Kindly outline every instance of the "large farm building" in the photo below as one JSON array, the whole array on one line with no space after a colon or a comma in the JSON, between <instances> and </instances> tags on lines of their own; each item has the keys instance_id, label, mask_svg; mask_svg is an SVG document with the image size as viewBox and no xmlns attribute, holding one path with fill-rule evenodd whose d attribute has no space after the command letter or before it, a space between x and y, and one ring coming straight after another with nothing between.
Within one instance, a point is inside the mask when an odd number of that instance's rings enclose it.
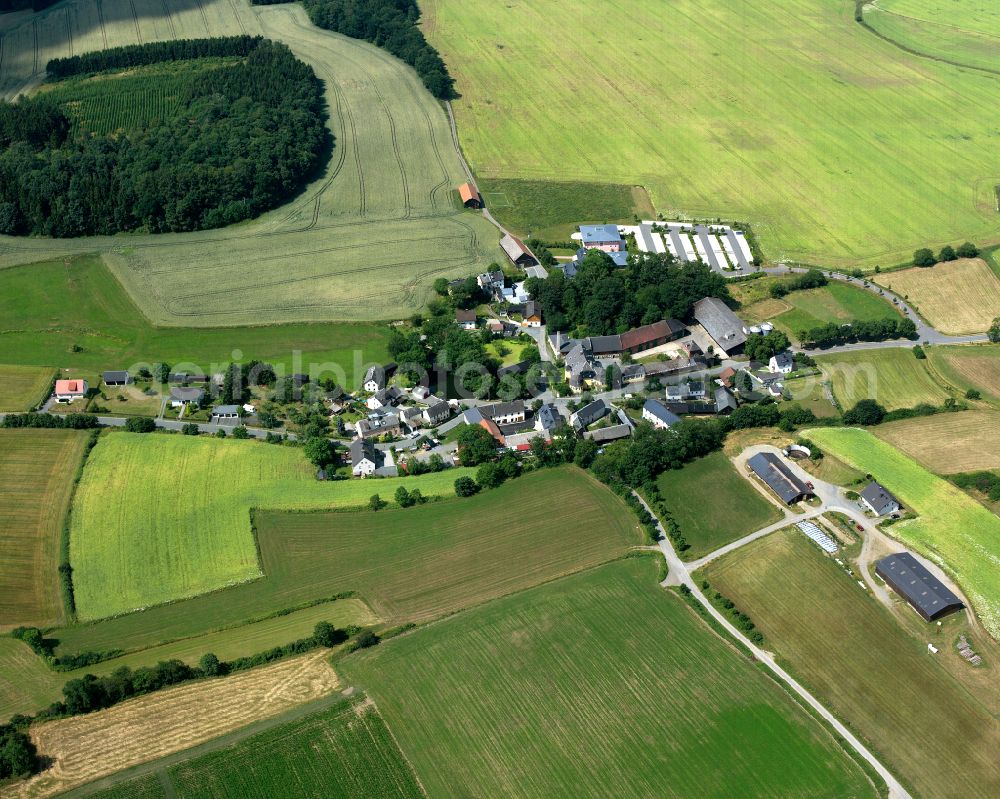
<instances>
[{"instance_id":1,"label":"large farm building","mask_svg":"<svg viewBox=\"0 0 1000 799\"><path fill-rule=\"evenodd\" d=\"M962 608L963 604L959 598L936 578L909 552L902 552L885 557L876 563L875 571L893 590L907 600L917 613L927 621L932 621Z\"/></svg>"}]
</instances>

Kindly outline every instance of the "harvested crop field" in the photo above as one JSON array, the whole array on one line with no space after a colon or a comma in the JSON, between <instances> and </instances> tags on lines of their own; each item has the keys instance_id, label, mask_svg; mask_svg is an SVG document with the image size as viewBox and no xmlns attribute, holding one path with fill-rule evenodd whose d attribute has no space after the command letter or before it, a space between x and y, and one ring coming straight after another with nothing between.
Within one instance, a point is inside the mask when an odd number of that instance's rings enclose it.
<instances>
[{"instance_id":1,"label":"harvested crop field","mask_svg":"<svg viewBox=\"0 0 1000 799\"><path fill-rule=\"evenodd\" d=\"M757 668L709 630L680 599L657 586L657 561L645 557L622 560L476 608L343 659L338 668L371 694L428 793L433 796L606 797L610 785L619 796L875 796L874 787L830 735Z\"/></svg>"},{"instance_id":2,"label":"harvested crop field","mask_svg":"<svg viewBox=\"0 0 1000 799\"><path fill-rule=\"evenodd\" d=\"M828 355L817 355L816 359L824 374L831 382L834 395L843 409L848 410L861 399L873 398L889 410L912 407L921 403L940 405L951 395L939 382L928 368L926 360L918 360L909 348L900 347L857 351Z\"/></svg>"},{"instance_id":3,"label":"harvested crop field","mask_svg":"<svg viewBox=\"0 0 1000 799\"><path fill-rule=\"evenodd\" d=\"M500 256L497 231L480 214L456 209L452 199L453 188L466 179L441 105L430 96L412 69L374 46L314 28L300 5L251 6L244 0L207 0L174 8L151 0L71 0L26 19L3 32L3 56L0 60L0 97L37 83L48 58L106 47L174 38L197 38L209 35L258 34L284 42L324 80L335 147L325 171L290 204L243 225L196 233L60 240L0 238L0 267L90 252L100 253L144 314L158 326L203 327L307 321L358 321L404 317L425 304L435 278L472 275Z\"/></svg>"},{"instance_id":4,"label":"harvested crop field","mask_svg":"<svg viewBox=\"0 0 1000 799\"><path fill-rule=\"evenodd\" d=\"M90 434L80 431L28 429L0 429L0 632L19 625L45 626L64 622L65 614L58 570L60 559L60 539L73 488L73 482Z\"/></svg>"},{"instance_id":5,"label":"harvested crop field","mask_svg":"<svg viewBox=\"0 0 1000 799\"><path fill-rule=\"evenodd\" d=\"M962 388L971 387L979 390L984 397L1000 404L1000 345L984 344L983 345L934 347L928 351L928 357L932 365L946 378Z\"/></svg>"},{"instance_id":6,"label":"harvested crop field","mask_svg":"<svg viewBox=\"0 0 1000 799\"><path fill-rule=\"evenodd\" d=\"M262 577L250 521L250 508L317 509L365 505L374 489L363 481L319 482L300 448L280 447L259 442L160 435L114 433L104 437L94 449L77 492L72 515L70 550L78 615L83 620L101 618L168 601L188 597ZM420 488L426 497L453 493L453 480L463 472L455 471L429 475L405 484ZM400 480L379 481L378 489L390 498ZM327 594L307 598L327 598Z\"/></svg>"},{"instance_id":7,"label":"harvested crop field","mask_svg":"<svg viewBox=\"0 0 1000 799\"><path fill-rule=\"evenodd\" d=\"M33 726L30 733L41 754L54 759L52 766L29 780L0 789L2 799L43 799L124 769L180 751L333 692L338 686L338 679L327 661L328 652L324 650L234 675L173 687L93 713Z\"/></svg>"},{"instance_id":8,"label":"harvested crop field","mask_svg":"<svg viewBox=\"0 0 1000 799\"><path fill-rule=\"evenodd\" d=\"M465 0L429 0L422 5L427 33L457 78L456 116L463 149L477 174L484 178L583 180L646 186L659 213L748 220L769 259L849 267L905 262L916 248L970 238L985 244L998 236L994 196L997 168L991 137L983 135L997 91L997 78L914 56L884 41L853 21L854 3L807 0L750 0L738 3L646 0L611 7L601 2L470 3ZM583 97L587 107L615 110L589 114L585 124L567 124L580 116ZM934 119L932 126L900 122ZM972 13L964 2L955 17Z\"/></svg>"},{"instance_id":9,"label":"harvested crop field","mask_svg":"<svg viewBox=\"0 0 1000 799\"><path fill-rule=\"evenodd\" d=\"M371 699L356 695L350 698L312 703L310 712L289 714L296 716L281 724L254 725L265 729L240 730L236 733L135 770L144 775L127 781L106 780L67 795L65 799L164 799L168 796L183 799L296 799L303 797L330 797L386 799L424 796L410 766L406 763ZM111 782L113 787L106 788L101 784Z\"/></svg>"},{"instance_id":10,"label":"harvested crop field","mask_svg":"<svg viewBox=\"0 0 1000 799\"><path fill-rule=\"evenodd\" d=\"M690 547L682 556L685 560L695 560L724 545L780 519L783 513L760 494L751 483L740 475L723 452L717 452L690 463L679 470L668 470L660 475L657 484L667 506L673 515Z\"/></svg>"},{"instance_id":11,"label":"harvested crop field","mask_svg":"<svg viewBox=\"0 0 1000 799\"><path fill-rule=\"evenodd\" d=\"M54 370L49 367L0 364L0 412L26 411L42 402L53 377ZM4 357L10 357L11 353L5 348Z\"/></svg>"},{"instance_id":12,"label":"harvested crop field","mask_svg":"<svg viewBox=\"0 0 1000 799\"><path fill-rule=\"evenodd\" d=\"M815 428L807 431L806 436L828 451L867 474L871 474L919 517L885 528L888 534L932 560L954 577L971 602L982 623L994 638L1000 640L1000 571L996 568L1000 559L1000 519L952 484L928 471L889 444L860 429Z\"/></svg>"},{"instance_id":13,"label":"harvested crop field","mask_svg":"<svg viewBox=\"0 0 1000 799\"><path fill-rule=\"evenodd\" d=\"M985 332L1000 313L1000 279L981 258L939 263L929 268L920 267L883 274L877 277L879 283L906 298L927 321L944 334L961 335Z\"/></svg>"},{"instance_id":14,"label":"harvested crop field","mask_svg":"<svg viewBox=\"0 0 1000 799\"><path fill-rule=\"evenodd\" d=\"M952 797L997 795L1000 790L1000 763L994 755L1000 745L1000 732L994 716L996 701L984 702L977 696L984 686L995 685L990 674L976 675L981 681L959 679L928 655L926 644L931 639L942 650L938 657L960 660L952 645L954 631L943 632L924 624L919 636L913 635L884 607L794 528L763 538L709 565L704 571L714 590L719 590L752 618L774 651L817 697L863 740L869 741L886 765L918 796ZM959 675L969 675L973 668L962 662L955 664ZM933 756L928 755L927 741L935 741ZM988 664L994 682L998 665Z\"/></svg>"},{"instance_id":15,"label":"harvested crop field","mask_svg":"<svg viewBox=\"0 0 1000 799\"><path fill-rule=\"evenodd\" d=\"M948 475L971 471L1000 468L1000 412L973 410L897 421L871 428L874 434L901 450L935 473Z\"/></svg>"},{"instance_id":16,"label":"harvested crop field","mask_svg":"<svg viewBox=\"0 0 1000 799\"><path fill-rule=\"evenodd\" d=\"M446 614L618 556L641 540L637 520L613 493L580 470L569 468L534 473L467 500L452 499L408 509L326 513L257 512L255 519L264 579L193 599L152 608L144 612L59 630L60 652L118 647L131 650L192 635L349 591L356 591L388 624ZM426 497L435 493L427 476L404 479L408 489L419 487ZM510 524L506 511L514 503L528 514L520 524ZM359 488L366 498L375 491L372 481L326 484ZM391 496L397 482L381 480L376 483L383 496ZM558 495L573 499L555 513L551 498ZM461 471L449 470L443 490L453 494L452 482Z\"/></svg>"}]
</instances>

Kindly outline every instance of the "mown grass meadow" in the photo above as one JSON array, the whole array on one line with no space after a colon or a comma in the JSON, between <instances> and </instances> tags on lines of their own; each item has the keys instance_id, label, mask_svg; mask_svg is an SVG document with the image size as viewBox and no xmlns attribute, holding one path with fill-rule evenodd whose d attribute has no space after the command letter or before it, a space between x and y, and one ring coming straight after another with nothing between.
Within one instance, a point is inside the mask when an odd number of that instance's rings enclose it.
<instances>
[{"instance_id":1,"label":"mown grass meadow","mask_svg":"<svg viewBox=\"0 0 1000 799\"><path fill-rule=\"evenodd\" d=\"M757 491L750 482L738 474L726 455L720 451L687 464L681 470L672 470L662 473L656 481L666 504L691 548L682 554L685 559L695 560L730 542L779 520L783 514Z\"/></svg>"},{"instance_id":2,"label":"mown grass meadow","mask_svg":"<svg viewBox=\"0 0 1000 799\"><path fill-rule=\"evenodd\" d=\"M905 505L917 514L917 519L900 522L886 529L890 535L936 562L952 575L969 598L983 624L995 638L1000 638L1000 571L996 568L1000 558L1000 519L950 483L928 471L889 444L876 438L867 431L851 428L816 428L806 434L822 448L877 479Z\"/></svg>"},{"instance_id":3,"label":"mown grass meadow","mask_svg":"<svg viewBox=\"0 0 1000 799\"><path fill-rule=\"evenodd\" d=\"M657 562L646 558L625 559L494 602L350 656L338 664L346 676L371 694L430 796L606 796L610 785L617 796L699 796L766 795L823 797L875 796L874 788L829 734L762 673L715 635L679 600L656 585Z\"/></svg>"},{"instance_id":4,"label":"mown grass meadow","mask_svg":"<svg viewBox=\"0 0 1000 799\"><path fill-rule=\"evenodd\" d=\"M866 349L828 355L816 354L816 360L831 383L833 393L843 409L849 409L861 399L873 398L889 410L912 407L921 403L939 406L954 394L945 388L928 368L926 360L918 360L909 347Z\"/></svg>"},{"instance_id":5,"label":"mown grass meadow","mask_svg":"<svg viewBox=\"0 0 1000 799\"><path fill-rule=\"evenodd\" d=\"M1000 743L1000 734L994 717L996 701L981 701L998 668L996 663L988 664L989 673L978 675L953 652L953 632L942 633L920 621L919 635L912 635L899 620L794 528L763 538L709 565L704 571L713 589L721 591L753 619L782 661L819 699L873 749L915 796L995 795L1000 789L1000 765L994 755ZM930 639L942 650L939 658L953 658L961 679L935 661L925 646ZM933 757L927 752L928 741L935 741Z\"/></svg>"},{"instance_id":6,"label":"mown grass meadow","mask_svg":"<svg viewBox=\"0 0 1000 799\"><path fill-rule=\"evenodd\" d=\"M0 364L0 412L26 411L43 401L54 374L53 368L41 366ZM9 357L9 353L5 350L4 357Z\"/></svg>"}]
</instances>

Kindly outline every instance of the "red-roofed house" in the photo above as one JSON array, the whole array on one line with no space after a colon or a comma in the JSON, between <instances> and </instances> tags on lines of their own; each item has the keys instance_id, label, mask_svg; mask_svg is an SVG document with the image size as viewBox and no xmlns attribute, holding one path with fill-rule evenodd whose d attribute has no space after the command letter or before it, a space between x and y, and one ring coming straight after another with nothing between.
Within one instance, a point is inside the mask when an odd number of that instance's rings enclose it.
<instances>
[{"instance_id":1,"label":"red-roofed house","mask_svg":"<svg viewBox=\"0 0 1000 799\"><path fill-rule=\"evenodd\" d=\"M470 183L463 183L458 189L463 205L468 208L482 208L484 205L482 198L475 186Z\"/></svg>"},{"instance_id":2,"label":"red-roofed house","mask_svg":"<svg viewBox=\"0 0 1000 799\"><path fill-rule=\"evenodd\" d=\"M506 446L506 442L504 436L495 422L488 418L484 418L480 420L479 424L493 436L501 446Z\"/></svg>"},{"instance_id":3,"label":"red-roofed house","mask_svg":"<svg viewBox=\"0 0 1000 799\"><path fill-rule=\"evenodd\" d=\"M55 388L55 396L57 401L62 402L71 402L76 399L85 397L89 388L86 380L78 379L61 379L56 381Z\"/></svg>"}]
</instances>

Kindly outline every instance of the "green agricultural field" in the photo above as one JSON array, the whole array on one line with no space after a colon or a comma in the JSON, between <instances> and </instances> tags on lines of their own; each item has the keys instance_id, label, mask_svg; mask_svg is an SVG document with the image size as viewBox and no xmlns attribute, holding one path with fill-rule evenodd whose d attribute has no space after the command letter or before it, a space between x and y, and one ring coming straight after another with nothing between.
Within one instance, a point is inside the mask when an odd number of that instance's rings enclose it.
<instances>
[{"instance_id":1,"label":"green agricultural field","mask_svg":"<svg viewBox=\"0 0 1000 799\"><path fill-rule=\"evenodd\" d=\"M46 626L66 621L58 571L60 560L60 540L73 489L73 483L89 434L83 431L14 429L0 431L0 631L20 625Z\"/></svg>"},{"instance_id":2,"label":"green agricultural field","mask_svg":"<svg viewBox=\"0 0 1000 799\"><path fill-rule=\"evenodd\" d=\"M187 799L296 799L302 797L357 798L421 797L425 795L374 704L363 696L356 696L297 719L248 736L229 736L138 769L143 775L95 792L85 788L72 792L72 796L99 799L159 799L166 796Z\"/></svg>"},{"instance_id":3,"label":"green agricultural field","mask_svg":"<svg viewBox=\"0 0 1000 799\"><path fill-rule=\"evenodd\" d=\"M829 355L817 355L816 360L831 383L833 392L842 408L848 409L861 399L874 398L889 410L914 406L920 403L940 405L952 395L928 368L926 360L917 360L909 348L901 347L851 351Z\"/></svg>"},{"instance_id":4,"label":"green agricultural field","mask_svg":"<svg viewBox=\"0 0 1000 799\"><path fill-rule=\"evenodd\" d=\"M174 327L219 327L287 322L384 320L404 317L426 304L434 278L473 275L501 257L497 231L480 214L457 209L452 200L454 187L466 180L442 106L429 95L413 70L374 46L314 28L300 5L250 6L247 0L204 0L179 6L147 0L70 0L43 12L37 25L30 18L4 31L0 78L0 97L37 85L47 59L86 50L165 39L254 33L284 42L324 80L335 148L326 169L292 203L245 224L197 233L66 240L0 238L0 267L98 252L144 314L154 325ZM166 103L155 83L136 96L136 103ZM117 105L102 114L110 121Z\"/></svg>"},{"instance_id":5,"label":"green agricultural field","mask_svg":"<svg viewBox=\"0 0 1000 799\"><path fill-rule=\"evenodd\" d=\"M71 519L70 552L78 617L83 620L101 618L199 594L262 577L250 521L250 508L309 509L362 506L376 490L390 498L401 480L316 482L313 468L298 448L268 445L259 442L173 436L115 433L105 436L93 450L76 495ZM458 471L445 471L405 485L419 486L426 495L449 494Z\"/></svg>"},{"instance_id":6,"label":"green agricultural field","mask_svg":"<svg viewBox=\"0 0 1000 799\"><path fill-rule=\"evenodd\" d=\"M821 447L866 473L872 474L919 517L914 520L901 522L886 529L889 534L939 564L955 578L972 603L983 624L995 638L1000 638L1000 575L995 566L1000 554L1000 519L950 483L926 470L909 457L865 431L857 429L816 428L808 431L806 435Z\"/></svg>"},{"instance_id":7,"label":"green agricultural field","mask_svg":"<svg viewBox=\"0 0 1000 799\"><path fill-rule=\"evenodd\" d=\"M456 116L463 149L480 179L587 180L646 187L658 212L749 220L768 258L853 267L904 262L917 247L966 239L994 240L999 230L993 188L998 173L989 119L998 86L995 76L963 70L906 53L853 21L854 4L847 1L759 0L737 3L643 0L613 10L599 2L470 3L463 0L429 0L423 4L426 31L457 77Z\"/></svg>"},{"instance_id":8,"label":"green agricultural field","mask_svg":"<svg viewBox=\"0 0 1000 799\"><path fill-rule=\"evenodd\" d=\"M969 3L962 0L880 0L863 6L864 21L880 34L904 47L909 48L925 56L992 72L1000 73L1000 13L993 3Z\"/></svg>"},{"instance_id":9,"label":"green agricultural field","mask_svg":"<svg viewBox=\"0 0 1000 799\"><path fill-rule=\"evenodd\" d=\"M699 558L730 542L779 520L783 513L764 498L747 480L740 476L724 453L717 452L685 465L682 469L663 472L657 481L660 492L691 548L684 553L683 558L691 560Z\"/></svg>"},{"instance_id":10,"label":"green agricultural field","mask_svg":"<svg viewBox=\"0 0 1000 799\"><path fill-rule=\"evenodd\" d=\"M48 367L0 364L0 412L26 411L43 401L52 379L55 369ZM5 349L3 357L10 357L11 353ZM4 302L6 296L0 294L0 303ZM4 340L0 333L0 341Z\"/></svg>"},{"instance_id":11,"label":"green agricultural field","mask_svg":"<svg viewBox=\"0 0 1000 799\"><path fill-rule=\"evenodd\" d=\"M168 328L152 326L98 256L89 255L0 270L0 348L9 362L95 370L127 368L137 364L169 363L191 373L214 373L232 360L259 359L284 369L286 373L308 373L315 367L317 380L325 376L346 380L350 388L359 385L367 364L386 361L387 328L372 324L294 324L225 328ZM48 370L39 394L44 391L52 370Z\"/></svg>"},{"instance_id":12,"label":"green agricultural field","mask_svg":"<svg viewBox=\"0 0 1000 799\"><path fill-rule=\"evenodd\" d=\"M23 642L6 636L0 636L0 724L5 723L12 716L19 713L33 713L61 697L61 689L66 677L48 669L37 655Z\"/></svg>"},{"instance_id":13,"label":"green agricultural field","mask_svg":"<svg viewBox=\"0 0 1000 799\"><path fill-rule=\"evenodd\" d=\"M983 398L994 403L1000 404L1000 345L990 344L971 346L944 346L932 347L927 350L929 363L946 380L959 387L962 393L969 387L980 391Z\"/></svg>"},{"instance_id":14,"label":"green agricultural field","mask_svg":"<svg viewBox=\"0 0 1000 799\"><path fill-rule=\"evenodd\" d=\"M548 241L568 241L571 234L580 223L630 222L635 216L642 220L655 218L655 211L644 188L639 186L583 182L562 182L549 180L491 179L480 180L479 186L487 205L496 218L518 235L526 236L530 235Z\"/></svg>"},{"instance_id":15,"label":"green agricultural field","mask_svg":"<svg viewBox=\"0 0 1000 799\"><path fill-rule=\"evenodd\" d=\"M255 513L257 540L264 579L129 615L59 630L60 652L119 648L130 651L236 624L353 590L390 624L448 613L616 557L641 540L637 522L617 497L584 473L570 468L535 473L466 501L451 500L408 509L353 513ZM386 480L306 485L289 480L274 484L274 494L246 501L269 507L288 507L293 500L318 504L312 488L346 505L362 503L376 490L389 499L400 481ZM419 488L426 497L441 493L452 495L454 478L470 472L458 469L401 481L408 489ZM513 502L536 523L510 524L508 510ZM566 504L555 516L551 497L566 497Z\"/></svg>"},{"instance_id":16,"label":"green agricultural field","mask_svg":"<svg viewBox=\"0 0 1000 799\"><path fill-rule=\"evenodd\" d=\"M973 669L959 659L952 645L956 632L942 632L922 623L915 636L897 619L798 531L790 530L763 538L709 565L704 571L714 590L719 590L752 618L787 667L831 710L880 756L887 767L918 796L992 796L1000 792L1000 764L995 755L1000 745L1000 731L995 718L996 700L983 701L981 697L994 695L996 663L978 681ZM937 640L940 661L950 657L955 664L948 670L927 653L927 640ZM928 756L927 741L935 741L933 756Z\"/></svg>"},{"instance_id":17,"label":"green agricultural field","mask_svg":"<svg viewBox=\"0 0 1000 799\"><path fill-rule=\"evenodd\" d=\"M656 584L657 562L646 558L627 559L494 602L345 658L338 666L350 680L370 692L430 796L607 796L609 785L620 796L875 796L875 790L829 734L795 704L783 690L706 627L679 599Z\"/></svg>"}]
</instances>

